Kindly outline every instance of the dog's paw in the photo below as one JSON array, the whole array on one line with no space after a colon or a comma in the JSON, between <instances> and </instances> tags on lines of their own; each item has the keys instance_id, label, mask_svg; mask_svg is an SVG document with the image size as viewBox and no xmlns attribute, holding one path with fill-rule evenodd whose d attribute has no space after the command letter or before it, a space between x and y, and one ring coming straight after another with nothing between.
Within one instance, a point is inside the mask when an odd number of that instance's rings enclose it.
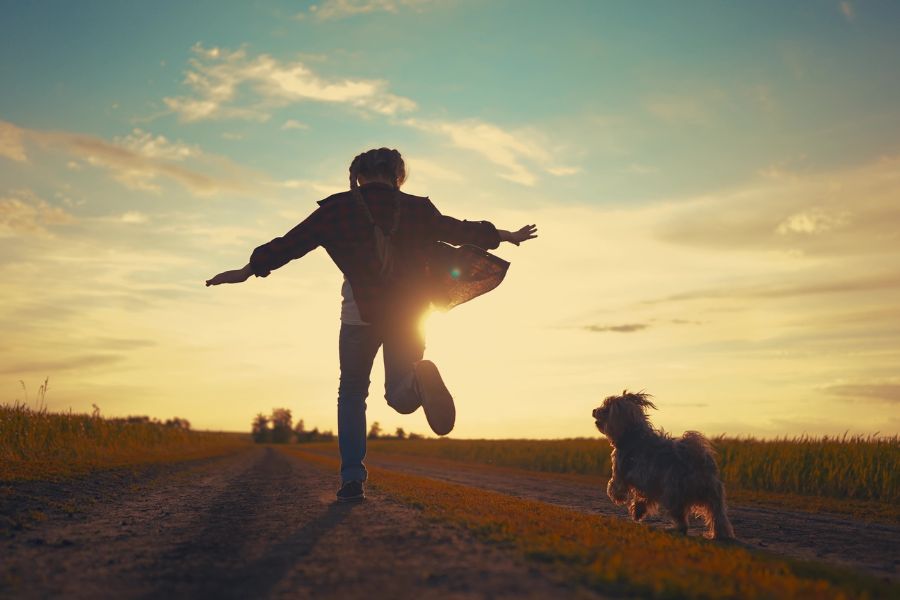
<instances>
[{"instance_id":1,"label":"dog's paw","mask_svg":"<svg viewBox=\"0 0 900 600\"><path fill-rule=\"evenodd\" d=\"M616 479L610 479L607 488L607 494L611 501L618 505L625 504L628 500L628 489L620 484Z\"/></svg>"},{"instance_id":2,"label":"dog's paw","mask_svg":"<svg viewBox=\"0 0 900 600\"><path fill-rule=\"evenodd\" d=\"M629 508L630 515L633 520L637 522L641 521L645 517L647 513L648 508L646 502L638 500L634 500Z\"/></svg>"}]
</instances>

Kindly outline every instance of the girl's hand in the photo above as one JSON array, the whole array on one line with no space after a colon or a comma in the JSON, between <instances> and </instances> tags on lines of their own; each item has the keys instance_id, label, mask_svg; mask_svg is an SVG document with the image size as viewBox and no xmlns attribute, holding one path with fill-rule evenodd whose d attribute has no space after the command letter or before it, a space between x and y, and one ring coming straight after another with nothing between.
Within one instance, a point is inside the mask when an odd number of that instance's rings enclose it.
<instances>
[{"instance_id":1,"label":"girl's hand","mask_svg":"<svg viewBox=\"0 0 900 600\"><path fill-rule=\"evenodd\" d=\"M249 264L240 269L227 271L221 273L206 281L206 286L225 284L240 283L246 281L252 274Z\"/></svg>"},{"instance_id":2,"label":"girl's hand","mask_svg":"<svg viewBox=\"0 0 900 600\"><path fill-rule=\"evenodd\" d=\"M537 226L532 224L533 225L527 225L514 232L502 230L498 230L501 241L506 241L514 244L518 246L520 243L537 237Z\"/></svg>"}]
</instances>

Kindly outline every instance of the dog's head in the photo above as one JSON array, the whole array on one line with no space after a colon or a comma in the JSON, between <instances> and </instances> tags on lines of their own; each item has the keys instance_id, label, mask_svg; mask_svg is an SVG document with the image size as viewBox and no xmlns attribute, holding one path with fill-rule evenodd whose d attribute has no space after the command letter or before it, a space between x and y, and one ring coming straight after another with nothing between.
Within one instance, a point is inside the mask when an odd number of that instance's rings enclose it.
<instances>
[{"instance_id":1,"label":"dog's head","mask_svg":"<svg viewBox=\"0 0 900 600\"><path fill-rule=\"evenodd\" d=\"M657 408L649 399L650 395L642 392L636 393L630 393L626 389L621 396L610 396L605 399L600 407L596 408L592 413L597 429L615 443L628 432L637 429L645 429L650 428L646 413L647 408Z\"/></svg>"}]
</instances>

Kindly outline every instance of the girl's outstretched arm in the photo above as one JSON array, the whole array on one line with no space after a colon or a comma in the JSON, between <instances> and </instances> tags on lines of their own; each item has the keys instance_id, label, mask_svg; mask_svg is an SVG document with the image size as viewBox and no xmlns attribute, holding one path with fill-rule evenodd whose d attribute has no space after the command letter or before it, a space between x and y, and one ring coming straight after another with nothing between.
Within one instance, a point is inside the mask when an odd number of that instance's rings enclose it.
<instances>
[{"instance_id":1,"label":"girl's outstretched arm","mask_svg":"<svg viewBox=\"0 0 900 600\"><path fill-rule=\"evenodd\" d=\"M497 248L501 242L506 241L518 246L522 242L537 237L537 225L527 225L514 232L499 230L492 224L486 221L461 221L452 217L442 215L432 203L426 198L425 200L430 213L430 222L431 232L435 239L455 245L471 244L487 250Z\"/></svg>"},{"instance_id":2,"label":"girl's outstretched arm","mask_svg":"<svg viewBox=\"0 0 900 600\"><path fill-rule=\"evenodd\" d=\"M512 243L518 246L520 243L537 237L537 226L533 224L531 225L527 225L514 232L503 230L497 230L500 236L500 240Z\"/></svg>"},{"instance_id":3,"label":"girl's outstretched arm","mask_svg":"<svg viewBox=\"0 0 900 600\"><path fill-rule=\"evenodd\" d=\"M212 278L206 281L206 286L225 284L238 283L246 281L253 273L249 263L240 269L227 271L218 274Z\"/></svg>"}]
</instances>

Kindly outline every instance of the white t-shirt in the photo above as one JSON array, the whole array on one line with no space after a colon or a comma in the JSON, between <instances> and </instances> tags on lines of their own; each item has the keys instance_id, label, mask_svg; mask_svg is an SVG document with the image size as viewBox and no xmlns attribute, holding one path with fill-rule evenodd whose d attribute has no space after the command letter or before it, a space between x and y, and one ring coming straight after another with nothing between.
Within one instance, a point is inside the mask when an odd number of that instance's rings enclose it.
<instances>
[{"instance_id":1,"label":"white t-shirt","mask_svg":"<svg viewBox=\"0 0 900 600\"><path fill-rule=\"evenodd\" d=\"M343 324L356 325L369 325L369 323L362 320L356 303L353 295L352 288L346 277L344 277L341 292L342 298L340 319Z\"/></svg>"}]
</instances>

